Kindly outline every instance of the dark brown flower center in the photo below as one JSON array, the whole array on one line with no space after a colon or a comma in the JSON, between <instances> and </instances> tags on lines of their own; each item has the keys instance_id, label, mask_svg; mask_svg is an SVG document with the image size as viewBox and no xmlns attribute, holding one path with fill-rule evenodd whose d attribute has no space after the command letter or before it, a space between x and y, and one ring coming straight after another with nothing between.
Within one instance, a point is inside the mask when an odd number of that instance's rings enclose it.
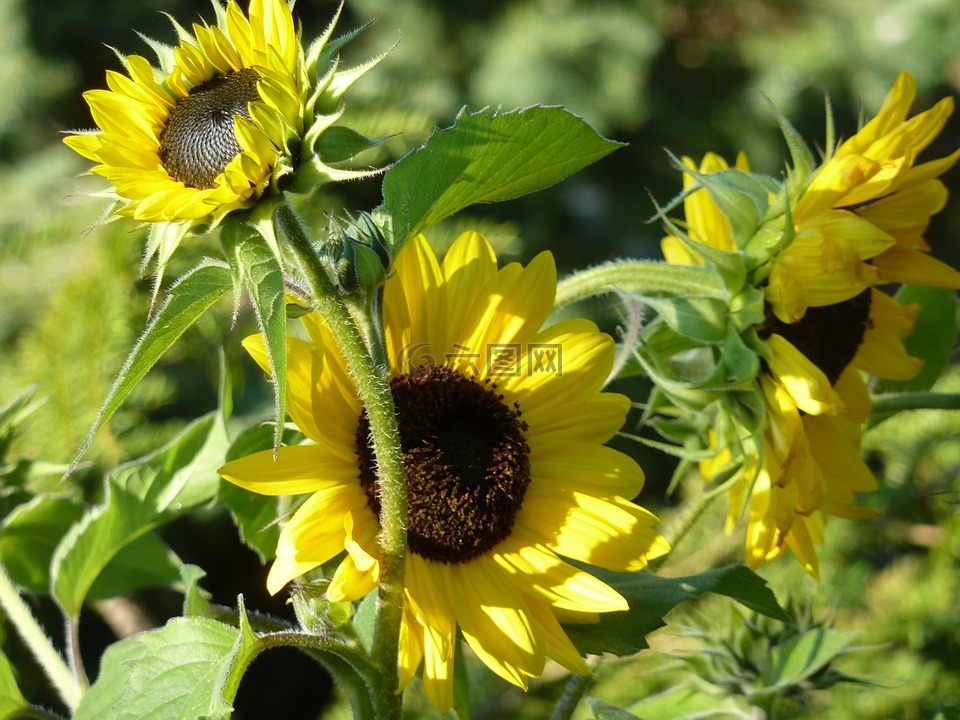
<instances>
[{"instance_id":1,"label":"dark brown flower center","mask_svg":"<svg viewBox=\"0 0 960 720\"><path fill-rule=\"evenodd\" d=\"M530 480L529 448L523 436L527 426L521 419L518 407L507 405L492 383L474 380L444 367L420 368L391 382L399 426L408 487L408 547L423 558L447 563L466 562L489 550L509 536ZM380 504L373 455L369 445L369 422L365 411L360 419L356 440L361 482L372 510L380 517Z\"/></svg>"},{"instance_id":2,"label":"dark brown flower center","mask_svg":"<svg viewBox=\"0 0 960 720\"><path fill-rule=\"evenodd\" d=\"M759 332L761 338L765 338L774 333L781 335L790 342L815 365L822 370L832 385L836 383L840 376L854 358L870 325L871 293L869 289L846 301L822 307L809 307L801 320L795 323L783 323L768 309L765 321Z\"/></svg>"},{"instance_id":3,"label":"dark brown flower center","mask_svg":"<svg viewBox=\"0 0 960 720\"><path fill-rule=\"evenodd\" d=\"M260 99L257 87L260 76L255 70L247 68L239 71L216 77L197 87L177 102L160 136L159 158L168 175L190 187L200 189L215 187L216 178L241 151L234 132L234 119L237 115L251 120L247 104Z\"/></svg>"}]
</instances>

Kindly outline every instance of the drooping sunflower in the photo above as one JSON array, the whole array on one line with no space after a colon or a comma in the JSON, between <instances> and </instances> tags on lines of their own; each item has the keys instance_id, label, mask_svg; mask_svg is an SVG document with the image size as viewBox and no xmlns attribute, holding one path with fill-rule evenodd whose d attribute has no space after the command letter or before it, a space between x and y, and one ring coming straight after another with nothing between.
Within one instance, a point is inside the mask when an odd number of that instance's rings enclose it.
<instances>
[{"instance_id":1,"label":"drooping sunflower","mask_svg":"<svg viewBox=\"0 0 960 720\"><path fill-rule=\"evenodd\" d=\"M892 282L960 289L960 273L930 256L923 235L932 215L945 205L947 191L938 177L955 163L960 153L916 165L916 157L937 136L953 107L949 98L911 119L906 119L915 94L912 77L902 74L877 115L821 165L792 204L793 239L766 265L753 269L763 291L766 313L757 335L766 347L758 381L767 420L761 437L745 439L738 447L722 447L714 458L701 463L701 471L707 479L719 476L739 452L742 456L741 481L732 488L728 530L734 526L743 505L747 504L746 562L753 568L790 550L812 576L819 575L816 546L821 543L827 517L867 517L870 512L855 505L855 493L875 490L876 481L860 454L861 428L871 409L864 374L894 380L913 378L923 363L907 354L902 342L912 331L918 308L901 305L877 287ZM684 207L689 239L732 253L747 244L734 239L730 224L705 187L685 197ZM676 236L663 241L664 256L672 263L688 264L700 261ZM726 161L709 153L698 168L701 174L727 170ZM737 170L749 170L743 155L736 162ZM696 163L685 157L685 166L696 171ZM686 188L696 181L685 175Z\"/></svg>"},{"instance_id":2,"label":"drooping sunflower","mask_svg":"<svg viewBox=\"0 0 960 720\"><path fill-rule=\"evenodd\" d=\"M211 229L232 211L251 207L262 195L298 184L310 189L324 183L368 175L370 171L350 170L324 160L322 135L343 113L342 97L347 88L380 58L353 69L341 69L336 54L343 41L328 42L337 18L305 54L290 6L283 0L251 0L246 16L234 0L225 7L213 0L217 24L194 24L191 32L172 20L180 42L175 48L148 39L160 62L159 70L139 55L119 56L127 73L107 71L107 89L90 90L84 94L98 131L76 131L65 138L65 144L97 164L91 171L109 180L116 198L116 213L152 224L147 259L159 251L161 266L188 232Z\"/></svg>"},{"instance_id":3,"label":"drooping sunflower","mask_svg":"<svg viewBox=\"0 0 960 720\"><path fill-rule=\"evenodd\" d=\"M548 656L575 672L585 673L585 663L562 629L559 621L626 609L625 599L605 583L566 562L564 557L619 571L638 570L668 549L652 514L631 502L643 485L643 472L631 458L604 445L623 424L630 402L623 395L600 392L614 360L614 342L587 320L571 319L541 329L553 307L557 275L551 254L542 252L526 268L514 263L500 269L489 243L475 232L460 237L440 263L422 236L405 245L384 295L385 336L392 367L392 386L408 479L408 547L400 664L402 683L410 682L422 660L425 691L440 711L451 708L454 654L458 630L480 659L496 673L520 687L541 674ZM267 582L271 593L347 550L326 590L330 600L355 600L369 593L378 584L378 486L366 415L323 318L309 313L302 320L310 341L288 339L289 415L313 444L285 447L233 461L219 471L229 481L260 494L310 494L283 529ZM262 336L253 336L244 343L258 363L270 372Z\"/></svg>"}]
</instances>

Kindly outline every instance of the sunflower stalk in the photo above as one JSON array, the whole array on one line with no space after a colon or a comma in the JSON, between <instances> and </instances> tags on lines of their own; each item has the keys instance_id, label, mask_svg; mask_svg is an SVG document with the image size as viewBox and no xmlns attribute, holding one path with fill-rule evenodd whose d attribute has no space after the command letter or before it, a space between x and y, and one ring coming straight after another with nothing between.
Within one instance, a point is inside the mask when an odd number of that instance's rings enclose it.
<instances>
[{"instance_id":1,"label":"sunflower stalk","mask_svg":"<svg viewBox=\"0 0 960 720\"><path fill-rule=\"evenodd\" d=\"M9 620L17 629L25 644L30 650L59 694L65 705L73 712L79 705L83 692L82 687L40 626L17 591L5 569L0 565L0 606Z\"/></svg>"},{"instance_id":2,"label":"sunflower stalk","mask_svg":"<svg viewBox=\"0 0 960 720\"><path fill-rule=\"evenodd\" d=\"M611 293L662 292L678 295L705 296L723 298L728 295L721 278L716 272L708 268L672 266L659 261L624 260L611 262L576 272L558 283L555 305L555 310L589 298Z\"/></svg>"},{"instance_id":3,"label":"sunflower stalk","mask_svg":"<svg viewBox=\"0 0 960 720\"><path fill-rule=\"evenodd\" d=\"M918 392L878 394L872 397L872 411L874 415L880 415L908 410L941 409L960 410L960 393Z\"/></svg>"},{"instance_id":4,"label":"sunflower stalk","mask_svg":"<svg viewBox=\"0 0 960 720\"><path fill-rule=\"evenodd\" d=\"M380 710L378 717L400 717L400 696L397 692L399 640L403 602L407 512L406 473L401 450L399 432L387 367L374 359L355 320L344 301L336 292L305 230L289 205L283 203L277 207L276 220L291 251L299 263L311 290L315 307L323 316L335 338L357 385L359 397L367 412L378 471L381 508L380 560L381 574L371 657L381 677L381 681L369 687Z\"/></svg>"}]
</instances>

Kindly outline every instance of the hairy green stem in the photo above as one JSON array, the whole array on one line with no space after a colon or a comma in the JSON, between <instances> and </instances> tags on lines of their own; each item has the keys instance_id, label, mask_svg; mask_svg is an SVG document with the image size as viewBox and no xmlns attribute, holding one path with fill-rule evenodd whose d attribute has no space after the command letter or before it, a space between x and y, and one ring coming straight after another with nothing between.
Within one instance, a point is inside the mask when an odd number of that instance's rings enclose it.
<instances>
[{"instance_id":1,"label":"hairy green stem","mask_svg":"<svg viewBox=\"0 0 960 720\"><path fill-rule=\"evenodd\" d=\"M660 261L634 260L618 260L579 271L561 280L558 284L555 305L556 309L590 298L614 292L632 293L641 292L664 292L689 295L701 295L725 298L726 292L721 277L714 271L705 267L671 265Z\"/></svg>"},{"instance_id":2,"label":"hairy green stem","mask_svg":"<svg viewBox=\"0 0 960 720\"><path fill-rule=\"evenodd\" d=\"M377 463L381 510L380 517L380 582L375 624L372 658L383 679L371 690L379 695L376 704L382 708L382 718L400 717L400 696L397 691L398 675L399 635L402 617L406 539L407 500L406 477L399 437L399 432L390 384L390 369L388 363L375 361L349 309L333 287L306 233L291 208L285 204L278 207L276 219L310 286L316 309L322 314L338 343L358 389L358 394L367 414Z\"/></svg>"},{"instance_id":3,"label":"hairy green stem","mask_svg":"<svg viewBox=\"0 0 960 720\"><path fill-rule=\"evenodd\" d=\"M960 409L960 393L916 392L881 394L872 397L872 413L877 414L892 413L906 410L929 409L949 409L956 410Z\"/></svg>"},{"instance_id":4,"label":"hairy green stem","mask_svg":"<svg viewBox=\"0 0 960 720\"><path fill-rule=\"evenodd\" d=\"M593 672L600 663L602 658L597 657L590 662L590 673L585 675L572 674L568 679L561 696L548 720L570 720L580 702L593 682Z\"/></svg>"},{"instance_id":5,"label":"hairy green stem","mask_svg":"<svg viewBox=\"0 0 960 720\"><path fill-rule=\"evenodd\" d=\"M65 662L53 645L20 596L4 567L0 564L0 604L10 621L15 627L26 645L32 653L71 713L75 711L79 704L82 696L82 688Z\"/></svg>"}]
</instances>

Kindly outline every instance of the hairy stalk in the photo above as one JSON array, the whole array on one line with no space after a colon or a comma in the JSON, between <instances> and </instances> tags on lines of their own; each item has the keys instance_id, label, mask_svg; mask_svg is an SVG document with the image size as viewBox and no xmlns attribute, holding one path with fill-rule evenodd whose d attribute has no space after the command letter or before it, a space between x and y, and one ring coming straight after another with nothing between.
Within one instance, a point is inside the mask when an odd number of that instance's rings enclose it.
<instances>
[{"instance_id":1,"label":"hairy stalk","mask_svg":"<svg viewBox=\"0 0 960 720\"><path fill-rule=\"evenodd\" d=\"M0 564L0 605L10 621L15 627L26 645L30 650L71 713L75 711L79 704L82 696L82 687L40 626L19 594L4 567Z\"/></svg>"},{"instance_id":2,"label":"hairy stalk","mask_svg":"<svg viewBox=\"0 0 960 720\"><path fill-rule=\"evenodd\" d=\"M323 316L337 341L357 386L360 399L367 413L377 463L381 505L380 564L380 580L372 658L382 676L382 683L371 689L380 695L377 704L390 714L380 714L383 718L400 716L400 696L397 692L399 639L402 612L407 510L406 479L392 394L389 382L389 364L375 360L347 306L332 285L305 231L289 205L278 207L276 219L310 286L315 307Z\"/></svg>"},{"instance_id":3,"label":"hairy stalk","mask_svg":"<svg viewBox=\"0 0 960 720\"><path fill-rule=\"evenodd\" d=\"M598 657L589 662L590 673L586 675L573 674L569 678L549 720L570 720L583 697L593 682L593 672L602 660Z\"/></svg>"},{"instance_id":4,"label":"hairy stalk","mask_svg":"<svg viewBox=\"0 0 960 720\"><path fill-rule=\"evenodd\" d=\"M607 263L580 271L561 280L558 284L555 305L556 309L593 297L615 292L626 293L649 293L660 292L717 297L724 298L727 294L722 279L714 270L700 267L671 265L660 261L622 260Z\"/></svg>"},{"instance_id":5,"label":"hairy stalk","mask_svg":"<svg viewBox=\"0 0 960 720\"><path fill-rule=\"evenodd\" d=\"M892 413L907 410L930 409L950 409L955 410L960 409L960 393L917 392L877 394L872 399L872 414L879 414Z\"/></svg>"}]
</instances>

